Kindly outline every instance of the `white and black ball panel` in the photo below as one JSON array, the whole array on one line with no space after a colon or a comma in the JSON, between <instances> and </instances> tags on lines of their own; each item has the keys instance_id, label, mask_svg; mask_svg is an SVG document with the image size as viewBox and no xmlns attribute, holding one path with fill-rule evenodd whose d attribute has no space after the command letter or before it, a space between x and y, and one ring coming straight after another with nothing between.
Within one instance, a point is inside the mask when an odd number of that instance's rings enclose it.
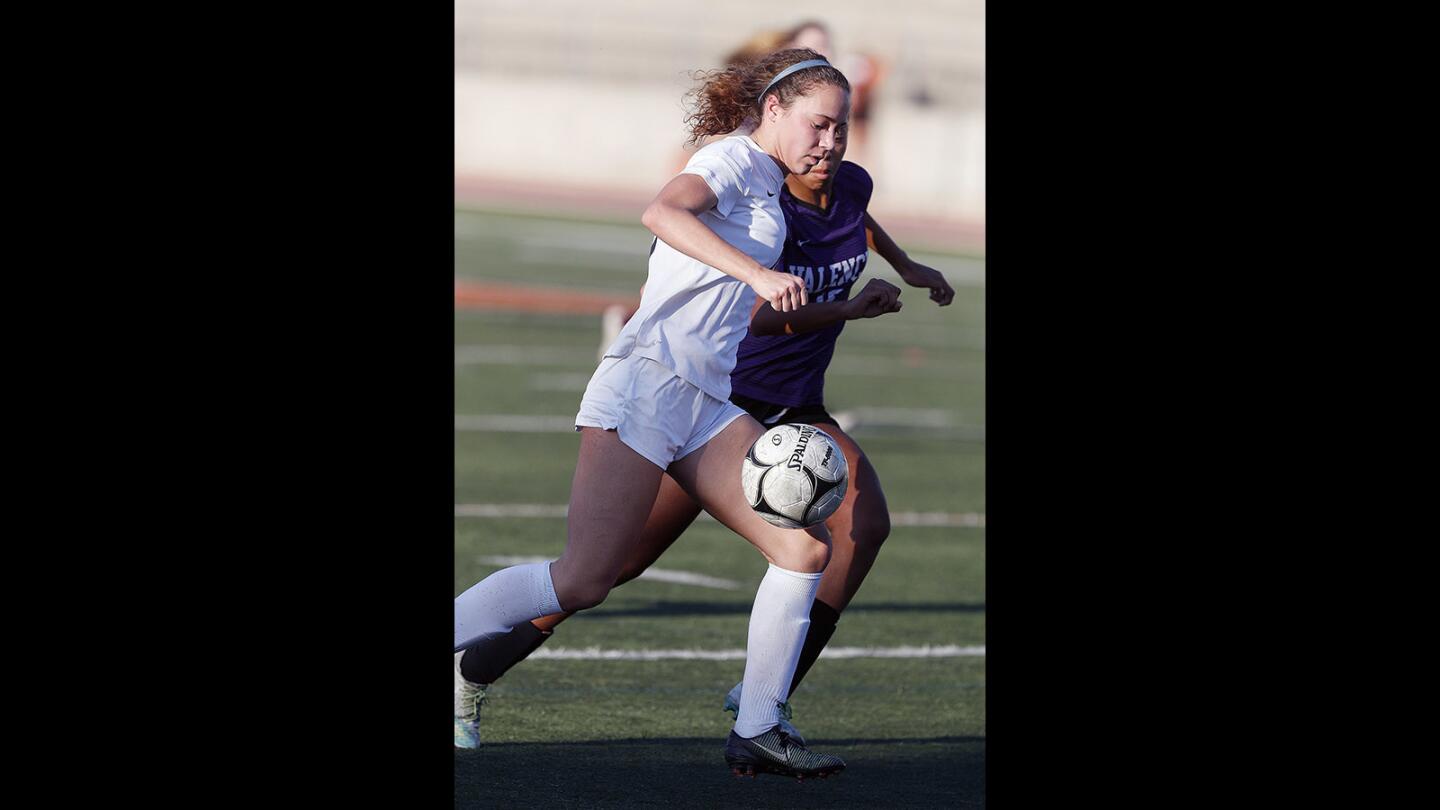
<instances>
[{"instance_id":1,"label":"white and black ball panel","mask_svg":"<svg viewBox=\"0 0 1440 810\"><path fill-rule=\"evenodd\" d=\"M783 465L775 465L766 470L761 479L761 493L764 500L771 510L794 521L803 523L805 514L815 493L815 483L813 475L807 469L791 469Z\"/></svg>"},{"instance_id":2,"label":"white and black ball panel","mask_svg":"<svg viewBox=\"0 0 1440 810\"><path fill-rule=\"evenodd\" d=\"M787 517L766 510L763 503L755 508L758 515L771 524L781 528L792 529L796 529L805 528L805 526Z\"/></svg>"},{"instance_id":3,"label":"white and black ball panel","mask_svg":"<svg viewBox=\"0 0 1440 810\"><path fill-rule=\"evenodd\" d=\"M760 501L760 480L767 468L756 463L748 456L742 460L742 472L741 476L742 490L749 504L752 508L757 506Z\"/></svg>"},{"instance_id":4,"label":"white and black ball panel","mask_svg":"<svg viewBox=\"0 0 1440 810\"><path fill-rule=\"evenodd\" d=\"M796 425L787 424L778 426L767 431L753 444L749 455L761 465L767 467L782 462L792 454L794 447L802 434Z\"/></svg>"},{"instance_id":5,"label":"white and black ball panel","mask_svg":"<svg viewBox=\"0 0 1440 810\"><path fill-rule=\"evenodd\" d=\"M848 463L837 441L822 430L816 428L815 433L827 440L823 442L812 442L807 449L806 458L806 467L812 471L819 480L831 482L845 482L848 478Z\"/></svg>"},{"instance_id":6,"label":"white and black ball panel","mask_svg":"<svg viewBox=\"0 0 1440 810\"><path fill-rule=\"evenodd\" d=\"M835 512L843 500L848 485L848 466L839 445L827 434L811 425L787 424L766 431L751 447L742 463L742 487L751 506L768 522L784 528L803 528L821 523Z\"/></svg>"},{"instance_id":7,"label":"white and black ball panel","mask_svg":"<svg viewBox=\"0 0 1440 810\"><path fill-rule=\"evenodd\" d=\"M812 525L825 521L836 512L844 499L848 488L848 479L843 479L837 482L821 484L824 488L813 501L806 515L806 525Z\"/></svg>"}]
</instances>

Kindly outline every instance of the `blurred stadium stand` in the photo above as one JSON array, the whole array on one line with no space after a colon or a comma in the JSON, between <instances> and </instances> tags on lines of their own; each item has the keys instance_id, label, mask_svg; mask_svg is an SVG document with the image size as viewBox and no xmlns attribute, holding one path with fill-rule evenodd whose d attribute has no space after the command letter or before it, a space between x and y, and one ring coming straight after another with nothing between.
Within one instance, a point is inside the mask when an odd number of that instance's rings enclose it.
<instances>
[{"instance_id":1,"label":"blurred stadium stand","mask_svg":"<svg viewBox=\"0 0 1440 810\"><path fill-rule=\"evenodd\" d=\"M821 4L747 0L655 2L645 0L455 0L455 195L459 202L545 207L634 216L685 160L682 95L693 86L689 71L719 67L725 55L759 30L788 28L808 18L828 25L838 64L850 53L864 52L882 61L886 73L872 98L873 114L867 141L853 145L848 157L865 166L877 180L872 210L898 238L918 237L931 244L983 250L985 210L985 9L983 0L837 0Z\"/></svg>"}]
</instances>

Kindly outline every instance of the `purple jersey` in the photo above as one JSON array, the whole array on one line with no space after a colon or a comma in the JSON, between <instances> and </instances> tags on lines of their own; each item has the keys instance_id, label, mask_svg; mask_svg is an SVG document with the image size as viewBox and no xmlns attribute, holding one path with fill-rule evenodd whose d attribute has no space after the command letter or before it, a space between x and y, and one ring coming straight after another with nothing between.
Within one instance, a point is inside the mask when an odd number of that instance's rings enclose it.
<instances>
[{"instance_id":1,"label":"purple jersey","mask_svg":"<svg viewBox=\"0 0 1440 810\"><path fill-rule=\"evenodd\" d=\"M783 246L782 265L789 272L805 279L811 303L849 300L851 287L864 270L868 257L864 216L874 185L867 171L855 164L843 161L832 183L830 206L824 211L795 199L783 185L779 200L787 225L787 235ZM815 331L797 335L756 336L748 333L739 345L736 365L731 374L732 392L763 401L793 407L823 404L824 374L832 358L844 320Z\"/></svg>"}]
</instances>

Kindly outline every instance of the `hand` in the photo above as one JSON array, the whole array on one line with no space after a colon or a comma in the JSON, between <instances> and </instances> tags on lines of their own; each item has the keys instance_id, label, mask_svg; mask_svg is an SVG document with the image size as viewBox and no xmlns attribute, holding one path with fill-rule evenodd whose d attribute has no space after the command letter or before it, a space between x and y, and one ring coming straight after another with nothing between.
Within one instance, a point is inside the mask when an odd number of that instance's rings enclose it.
<instances>
[{"instance_id":1,"label":"hand","mask_svg":"<svg viewBox=\"0 0 1440 810\"><path fill-rule=\"evenodd\" d=\"M940 306L947 306L953 301L954 291L941 273L927 266L911 262L908 271L902 276L908 285L919 287L926 287L930 289L929 298Z\"/></svg>"},{"instance_id":2,"label":"hand","mask_svg":"<svg viewBox=\"0 0 1440 810\"><path fill-rule=\"evenodd\" d=\"M886 313L899 311L902 305L898 298L901 292L899 288L882 279L872 278L859 293L846 302L847 311L846 315L847 319L873 318Z\"/></svg>"},{"instance_id":3,"label":"hand","mask_svg":"<svg viewBox=\"0 0 1440 810\"><path fill-rule=\"evenodd\" d=\"M791 312L808 303L808 293L803 279L790 273L760 268L750 283L751 287L761 299L769 302L776 312Z\"/></svg>"}]
</instances>

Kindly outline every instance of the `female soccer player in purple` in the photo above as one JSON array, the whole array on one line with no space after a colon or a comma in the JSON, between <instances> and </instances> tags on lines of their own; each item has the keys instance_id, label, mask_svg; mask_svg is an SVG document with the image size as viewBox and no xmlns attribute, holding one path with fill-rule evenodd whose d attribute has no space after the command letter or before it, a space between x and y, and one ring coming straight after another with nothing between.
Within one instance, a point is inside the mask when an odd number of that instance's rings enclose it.
<instances>
[{"instance_id":1,"label":"female soccer player in purple","mask_svg":"<svg viewBox=\"0 0 1440 810\"><path fill-rule=\"evenodd\" d=\"M758 298L747 336L741 341L731 379L731 399L766 428L788 423L815 424L835 439L843 450L851 472L849 489L839 509L825 523L831 537L831 555L810 611L804 644L782 708L782 717L789 718L788 700L835 631L839 616L858 591L890 530L888 509L876 471L856 441L841 429L824 404L824 376L846 321L900 311L899 287L872 277L854 298L849 294L866 267L869 247L878 251L910 286L928 288L931 300L942 307L951 303L955 293L940 272L911 260L866 211L874 184L865 169L844 161L846 125L840 125L830 155L804 175L788 174L778 200L788 229L779 267L804 280L810 304L782 313ZM560 613L517 626L509 633L488 638L466 650L458 665L471 688L482 689L541 645L570 613ZM617 585L639 576L685 531L702 509L668 474ZM742 682L726 696L724 707L739 714L744 694ZM803 745L803 738L782 718L780 729Z\"/></svg>"}]
</instances>

